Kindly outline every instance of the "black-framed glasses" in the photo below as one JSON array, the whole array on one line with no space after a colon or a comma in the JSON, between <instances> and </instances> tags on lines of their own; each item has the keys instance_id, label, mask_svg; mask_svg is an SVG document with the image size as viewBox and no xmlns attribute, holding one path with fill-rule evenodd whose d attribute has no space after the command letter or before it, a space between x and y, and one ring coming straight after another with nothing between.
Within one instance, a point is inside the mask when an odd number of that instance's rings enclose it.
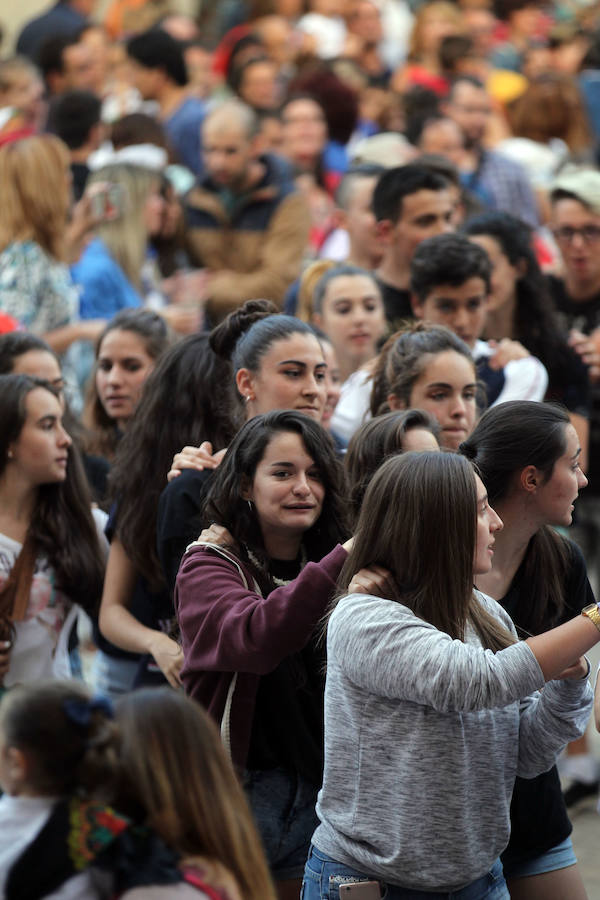
<instances>
[{"instance_id":1,"label":"black-framed glasses","mask_svg":"<svg viewBox=\"0 0 600 900\"><path fill-rule=\"evenodd\" d=\"M600 239L600 226L590 224L577 228L569 226L564 226L553 229L553 235L558 243L571 244L576 235L580 237L587 244L597 243Z\"/></svg>"}]
</instances>

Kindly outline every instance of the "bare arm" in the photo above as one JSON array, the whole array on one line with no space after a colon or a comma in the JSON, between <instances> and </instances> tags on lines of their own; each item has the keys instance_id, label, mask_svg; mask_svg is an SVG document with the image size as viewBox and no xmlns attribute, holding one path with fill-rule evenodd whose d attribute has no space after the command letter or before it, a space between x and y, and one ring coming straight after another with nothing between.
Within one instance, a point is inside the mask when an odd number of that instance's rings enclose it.
<instances>
[{"instance_id":1,"label":"bare arm","mask_svg":"<svg viewBox=\"0 0 600 900\"><path fill-rule=\"evenodd\" d=\"M142 624L129 612L127 605L135 584L137 573L121 542L115 538L111 544L107 566L99 617L100 630L105 637L121 649L132 652L152 655L172 686L176 687L180 684L179 673L184 659L180 646L165 634Z\"/></svg>"},{"instance_id":2,"label":"bare arm","mask_svg":"<svg viewBox=\"0 0 600 900\"><path fill-rule=\"evenodd\" d=\"M562 676L569 677L565 671L577 665L580 657L600 641L600 632L587 616L580 615L566 623L540 635L528 638L526 642L530 647L536 658L546 681Z\"/></svg>"},{"instance_id":3,"label":"bare arm","mask_svg":"<svg viewBox=\"0 0 600 900\"><path fill-rule=\"evenodd\" d=\"M59 327L43 334L42 337L56 353L64 353L72 343L77 340L86 340L95 341L102 331L106 324L106 321L101 319L90 319L83 320Z\"/></svg>"}]
</instances>

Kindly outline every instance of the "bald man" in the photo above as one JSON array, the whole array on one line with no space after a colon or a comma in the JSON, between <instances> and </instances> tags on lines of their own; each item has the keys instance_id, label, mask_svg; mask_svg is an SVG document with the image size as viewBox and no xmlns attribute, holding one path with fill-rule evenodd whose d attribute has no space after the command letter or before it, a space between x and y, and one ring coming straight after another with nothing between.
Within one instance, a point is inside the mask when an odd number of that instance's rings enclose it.
<instances>
[{"instance_id":1,"label":"bald man","mask_svg":"<svg viewBox=\"0 0 600 900\"><path fill-rule=\"evenodd\" d=\"M205 175L187 197L186 216L188 250L194 264L207 269L206 308L213 325L250 298L267 298L281 306L286 289L298 275L309 232L309 214L305 201L297 191L287 168L273 157L261 155L258 121L253 111L240 101L233 100L216 107L207 114L202 131L202 142Z\"/></svg>"}]
</instances>

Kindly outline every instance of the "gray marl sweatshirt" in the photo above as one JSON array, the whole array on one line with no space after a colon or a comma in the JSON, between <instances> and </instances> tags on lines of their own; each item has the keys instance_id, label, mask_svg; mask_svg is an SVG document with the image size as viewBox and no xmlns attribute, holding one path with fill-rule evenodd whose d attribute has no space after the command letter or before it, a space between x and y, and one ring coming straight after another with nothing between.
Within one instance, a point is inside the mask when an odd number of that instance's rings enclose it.
<instances>
[{"instance_id":1,"label":"gray marl sweatshirt","mask_svg":"<svg viewBox=\"0 0 600 900\"><path fill-rule=\"evenodd\" d=\"M510 800L515 776L532 777L550 768L565 745L584 733L593 697L588 680L550 682L544 687L544 676L529 646L522 641L498 653L483 649L477 635L470 629L463 644L415 616L406 606L387 600L354 593L339 602L330 619L327 644L328 664L325 697L325 775L316 808L321 823L312 838L316 847L337 860L391 884L422 890L454 891L485 874L508 843ZM477 592L478 598L515 634L512 621L495 600Z\"/></svg>"}]
</instances>

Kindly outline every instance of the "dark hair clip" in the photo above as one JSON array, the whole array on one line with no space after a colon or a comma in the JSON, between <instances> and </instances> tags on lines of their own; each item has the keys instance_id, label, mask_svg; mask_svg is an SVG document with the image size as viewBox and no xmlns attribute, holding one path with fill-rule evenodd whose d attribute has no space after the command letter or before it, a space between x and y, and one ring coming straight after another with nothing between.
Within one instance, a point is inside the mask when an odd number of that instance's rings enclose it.
<instances>
[{"instance_id":1,"label":"dark hair clip","mask_svg":"<svg viewBox=\"0 0 600 900\"><path fill-rule=\"evenodd\" d=\"M63 709L68 719L74 724L84 728L88 728L90 724L92 713L96 711L102 711L107 718L111 719L115 716L112 703L108 697L101 695L96 695L89 700L74 698L67 699L63 701Z\"/></svg>"}]
</instances>

